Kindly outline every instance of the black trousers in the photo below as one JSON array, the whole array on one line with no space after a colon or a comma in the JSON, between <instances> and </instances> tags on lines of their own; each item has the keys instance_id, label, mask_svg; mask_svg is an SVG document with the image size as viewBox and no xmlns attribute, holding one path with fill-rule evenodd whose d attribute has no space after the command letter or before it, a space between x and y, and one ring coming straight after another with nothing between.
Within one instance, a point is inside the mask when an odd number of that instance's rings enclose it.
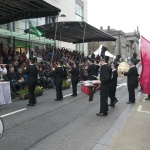
<instances>
[{"instance_id":1,"label":"black trousers","mask_svg":"<svg viewBox=\"0 0 150 150\"><path fill-rule=\"evenodd\" d=\"M35 104L36 96L35 98L34 92L37 82L38 81L33 81L35 80L32 81L28 81L27 83L29 96L29 104Z\"/></svg>"},{"instance_id":2,"label":"black trousers","mask_svg":"<svg viewBox=\"0 0 150 150\"><path fill-rule=\"evenodd\" d=\"M42 78L39 79L39 80L43 87L44 88L46 88L46 79Z\"/></svg>"},{"instance_id":3,"label":"black trousers","mask_svg":"<svg viewBox=\"0 0 150 150\"><path fill-rule=\"evenodd\" d=\"M17 83L17 84L10 83L10 86L13 92L14 93L15 93L20 90L22 89L22 87L21 83Z\"/></svg>"},{"instance_id":4,"label":"black trousers","mask_svg":"<svg viewBox=\"0 0 150 150\"><path fill-rule=\"evenodd\" d=\"M135 102L135 89L131 88L133 89L129 89L128 87L129 97L129 101L134 102Z\"/></svg>"},{"instance_id":5,"label":"black trousers","mask_svg":"<svg viewBox=\"0 0 150 150\"><path fill-rule=\"evenodd\" d=\"M109 84L101 84L100 100L100 113L107 114L108 108L108 100L109 88Z\"/></svg>"},{"instance_id":6,"label":"black trousers","mask_svg":"<svg viewBox=\"0 0 150 150\"><path fill-rule=\"evenodd\" d=\"M110 91L108 95L108 98L109 96L111 101L110 102L112 105L117 99L115 95L116 95L116 89L113 89L115 90Z\"/></svg>"},{"instance_id":7,"label":"black trousers","mask_svg":"<svg viewBox=\"0 0 150 150\"><path fill-rule=\"evenodd\" d=\"M56 79L56 99L60 100L63 99L62 89L62 85L63 81L62 79Z\"/></svg>"},{"instance_id":8,"label":"black trousers","mask_svg":"<svg viewBox=\"0 0 150 150\"><path fill-rule=\"evenodd\" d=\"M78 78L74 78L76 79L71 79L72 85L72 92L74 96L77 96L77 90Z\"/></svg>"}]
</instances>

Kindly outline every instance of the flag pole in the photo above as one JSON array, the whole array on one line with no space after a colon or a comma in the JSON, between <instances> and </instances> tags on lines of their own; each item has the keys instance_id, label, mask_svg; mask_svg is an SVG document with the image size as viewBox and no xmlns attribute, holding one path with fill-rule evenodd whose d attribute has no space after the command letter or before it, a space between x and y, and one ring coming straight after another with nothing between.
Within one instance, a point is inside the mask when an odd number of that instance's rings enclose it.
<instances>
[{"instance_id":1,"label":"flag pole","mask_svg":"<svg viewBox=\"0 0 150 150\"><path fill-rule=\"evenodd\" d=\"M31 56L30 45L30 22L28 18L29 30L29 60Z\"/></svg>"},{"instance_id":2,"label":"flag pole","mask_svg":"<svg viewBox=\"0 0 150 150\"><path fill-rule=\"evenodd\" d=\"M55 18L57 19L56 22L56 27L55 31L54 44L55 44L56 44L56 40L57 28L58 20L58 16ZM56 45L53 46L53 51L52 55L51 64L52 66L54 54L54 46Z\"/></svg>"}]
</instances>

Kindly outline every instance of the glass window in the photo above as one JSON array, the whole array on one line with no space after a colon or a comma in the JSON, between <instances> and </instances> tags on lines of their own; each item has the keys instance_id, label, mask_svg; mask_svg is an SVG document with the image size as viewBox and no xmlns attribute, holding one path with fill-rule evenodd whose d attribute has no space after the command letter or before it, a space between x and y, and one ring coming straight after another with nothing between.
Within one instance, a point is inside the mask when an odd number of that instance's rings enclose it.
<instances>
[{"instance_id":1,"label":"glass window","mask_svg":"<svg viewBox=\"0 0 150 150\"><path fill-rule=\"evenodd\" d=\"M83 18L80 16L76 15L76 21L83 21Z\"/></svg>"},{"instance_id":2,"label":"glass window","mask_svg":"<svg viewBox=\"0 0 150 150\"><path fill-rule=\"evenodd\" d=\"M15 21L14 24L15 28L15 32L24 33L25 27L25 20L18 20L20 21Z\"/></svg>"},{"instance_id":3,"label":"glass window","mask_svg":"<svg viewBox=\"0 0 150 150\"><path fill-rule=\"evenodd\" d=\"M4 29L7 30L7 24L2 24L4 25L0 25L0 29Z\"/></svg>"},{"instance_id":4,"label":"glass window","mask_svg":"<svg viewBox=\"0 0 150 150\"><path fill-rule=\"evenodd\" d=\"M44 25L45 23L45 17L41 18L38 18L38 26Z\"/></svg>"},{"instance_id":5,"label":"glass window","mask_svg":"<svg viewBox=\"0 0 150 150\"><path fill-rule=\"evenodd\" d=\"M36 27L37 25L38 27L38 23L37 19L29 19L29 20L32 24L32 25Z\"/></svg>"},{"instance_id":6,"label":"glass window","mask_svg":"<svg viewBox=\"0 0 150 150\"><path fill-rule=\"evenodd\" d=\"M83 17L83 8L77 4L75 4L75 13L82 17Z\"/></svg>"}]
</instances>

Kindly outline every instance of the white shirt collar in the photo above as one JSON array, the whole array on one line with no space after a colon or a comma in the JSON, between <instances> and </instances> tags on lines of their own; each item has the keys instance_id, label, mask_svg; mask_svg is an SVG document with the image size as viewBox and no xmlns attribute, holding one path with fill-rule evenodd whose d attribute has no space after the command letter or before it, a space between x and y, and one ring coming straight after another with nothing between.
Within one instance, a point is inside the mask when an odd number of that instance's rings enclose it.
<instances>
[{"instance_id":1,"label":"white shirt collar","mask_svg":"<svg viewBox=\"0 0 150 150\"><path fill-rule=\"evenodd\" d=\"M135 65L134 65L129 68L131 68L135 67Z\"/></svg>"},{"instance_id":2,"label":"white shirt collar","mask_svg":"<svg viewBox=\"0 0 150 150\"><path fill-rule=\"evenodd\" d=\"M113 69L112 72L116 70L117 69Z\"/></svg>"}]
</instances>

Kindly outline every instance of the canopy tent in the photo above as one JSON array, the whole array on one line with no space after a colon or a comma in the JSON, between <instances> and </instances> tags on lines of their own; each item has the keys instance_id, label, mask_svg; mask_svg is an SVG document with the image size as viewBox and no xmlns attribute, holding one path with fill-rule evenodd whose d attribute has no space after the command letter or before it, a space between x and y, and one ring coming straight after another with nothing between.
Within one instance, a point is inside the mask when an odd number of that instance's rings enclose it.
<instances>
[{"instance_id":1,"label":"canopy tent","mask_svg":"<svg viewBox=\"0 0 150 150\"><path fill-rule=\"evenodd\" d=\"M50 16L54 16L58 15L61 10L44 1L45 0L0 0L0 24L4 24L23 19L38 18Z\"/></svg>"},{"instance_id":2,"label":"canopy tent","mask_svg":"<svg viewBox=\"0 0 150 150\"><path fill-rule=\"evenodd\" d=\"M94 53L95 55L99 55L97 54L101 55L101 50L103 46L101 44L100 46ZM105 54L107 56L114 58L115 56L110 53L111 52L106 51Z\"/></svg>"},{"instance_id":3,"label":"canopy tent","mask_svg":"<svg viewBox=\"0 0 150 150\"><path fill-rule=\"evenodd\" d=\"M46 37L46 38L63 41L65 42L74 43L72 44L80 43L96 41L116 41L116 38L94 27L83 21L74 21L70 22L58 22L57 25L54 23L44 25L36 27L37 28L41 31L45 33L42 35ZM57 34L56 39L55 38L55 34L56 28L57 26ZM24 31L26 32L24 33L29 33L29 29L28 29Z\"/></svg>"}]
</instances>

